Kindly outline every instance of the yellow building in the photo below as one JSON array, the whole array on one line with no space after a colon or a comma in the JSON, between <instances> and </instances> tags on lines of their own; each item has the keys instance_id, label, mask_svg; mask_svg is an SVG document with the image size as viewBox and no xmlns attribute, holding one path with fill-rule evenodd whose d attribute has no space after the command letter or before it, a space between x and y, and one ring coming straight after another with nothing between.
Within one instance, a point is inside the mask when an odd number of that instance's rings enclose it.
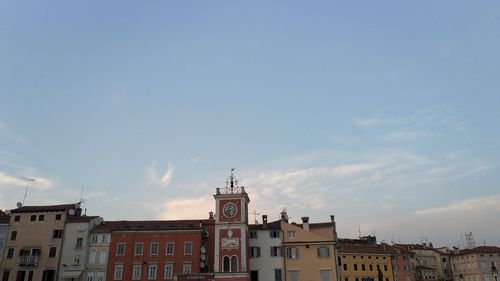
<instances>
[{"instance_id":1,"label":"yellow building","mask_svg":"<svg viewBox=\"0 0 500 281\"><path fill-rule=\"evenodd\" d=\"M341 281L394 281L394 277L392 265L392 248L387 245L365 245L340 243L340 249L339 253L341 265L340 276L341 274Z\"/></svg>"},{"instance_id":2,"label":"yellow building","mask_svg":"<svg viewBox=\"0 0 500 281\"><path fill-rule=\"evenodd\" d=\"M283 232L283 244L285 251L283 269L286 281L307 281L311 280L332 281L337 280L336 259L336 253L334 245L336 238L335 222L331 216L331 222L325 223L310 224L308 216L302 218L302 226L294 223L290 224L285 220L281 220L281 229Z\"/></svg>"}]
</instances>

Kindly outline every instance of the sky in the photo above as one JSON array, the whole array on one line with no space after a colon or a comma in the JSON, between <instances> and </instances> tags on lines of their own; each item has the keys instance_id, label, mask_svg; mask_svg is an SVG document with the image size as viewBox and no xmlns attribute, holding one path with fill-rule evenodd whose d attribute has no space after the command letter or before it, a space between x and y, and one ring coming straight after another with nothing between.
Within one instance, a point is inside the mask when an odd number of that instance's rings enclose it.
<instances>
[{"instance_id":1,"label":"sky","mask_svg":"<svg viewBox=\"0 0 500 281\"><path fill-rule=\"evenodd\" d=\"M500 51L500 1L69 1L0 1L0 209L13 209L24 197L27 183L22 177L32 178L24 205L61 204L83 201L88 215L100 215L106 220L201 219L214 209L215 188L224 187L231 168L250 196L251 222L265 214L275 221L285 207L293 222L308 215L311 222L325 222L335 215L339 236L351 238L375 234L379 241L406 243L432 242L436 246L464 246L464 234L472 231L476 244L500 245Z\"/></svg>"}]
</instances>

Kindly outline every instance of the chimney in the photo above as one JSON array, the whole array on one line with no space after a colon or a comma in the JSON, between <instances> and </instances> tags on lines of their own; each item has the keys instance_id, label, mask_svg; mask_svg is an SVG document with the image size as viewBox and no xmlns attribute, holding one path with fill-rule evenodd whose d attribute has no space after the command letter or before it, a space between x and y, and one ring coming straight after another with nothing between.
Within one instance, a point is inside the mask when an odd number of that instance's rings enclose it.
<instances>
[{"instance_id":1,"label":"chimney","mask_svg":"<svg viewBox=\"0 0 500 281\"><path fill-rule=\"evenodd\" d=\"M262 215L263 228L266 229L268 225L267 224L267 215Z\"/></svg>"},{"instance_id":2,"label":"chimney","mask_svg":"<svg viewBox=\"0 0 500 281\"><path fill-rule=\"evenodd\" d=\"M339 239L338 238L337 232L336 230L336 226L335 217L334 215L330 215L330 218L332 224L333 224L332 228L333 226L333 235L335 240Z\"/></svg>"},{"instance_id":3,"label":"chimney","mask_svg":"<svg viewBox=\"0 0 500 281\"><path fill-rule=\"evenodd\" d=\"M303 229L307 231L309 231L309 217L302 217Z\"/></svg>"}]
</instances>

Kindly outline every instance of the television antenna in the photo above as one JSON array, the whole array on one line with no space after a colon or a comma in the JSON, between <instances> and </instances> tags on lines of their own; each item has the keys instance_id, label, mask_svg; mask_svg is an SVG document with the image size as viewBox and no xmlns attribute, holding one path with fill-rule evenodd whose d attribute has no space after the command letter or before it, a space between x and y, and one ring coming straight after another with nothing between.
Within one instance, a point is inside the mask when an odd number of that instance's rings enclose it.
<instances>
[{"instance_id":1,"label":"television antenna","mask_svg":"<svg viewBox=\"0 0 500 281\"><path fill-rule=\"evenodd\" d=\"M259 213L255 210L250 214L254 215L254 223L257 224L258 224L257 216L261 214Z\"/></svg>"},{"instance_id":2,"label":"television antenna","mask_svg":"<svg viewBox=\"0 0 500 281\"><path fill-rule=\"evenodd\" d=\"M24 206L25 200L27 196L29 186L31 182L35 182L35 179L30 178L26 177L21 177L21 180L25 181L27 184L24 196L22 203L23 207Z\"/></svg>"}]
</instances>

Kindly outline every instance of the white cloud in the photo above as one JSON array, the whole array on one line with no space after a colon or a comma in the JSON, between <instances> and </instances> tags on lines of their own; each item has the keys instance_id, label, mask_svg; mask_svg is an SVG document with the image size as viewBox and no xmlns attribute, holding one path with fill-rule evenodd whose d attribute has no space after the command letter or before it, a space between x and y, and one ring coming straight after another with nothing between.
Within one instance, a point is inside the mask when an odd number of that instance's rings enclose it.
<instances>
[{"instance_id":1,"label":"white cloud","mask_svg":"<svg viewBox=\"0 0 500 281\"><path fill-rule=\"evenodd\" d=\"M412 141L420 139L425 137L429 135L427 132L421 131L420 131L399 130L394 132L388 133L385 137L386 140L393 141Z\"/></svg>"},{"instance_id":2,"label":"white cloud","mask_svg":"<svg viewBox=\"0 0 500 281\"><path fill-rule=\"evenodd\" d=\"M17 178L10 175L4 172L0 172L0 186L26 186L27 182L21 178ZM34 177L34 182L30 183L30 187L37 189L44 190L46 190L51 188L55 185L54 181L47 178L41 177Z\"/></svg>"},{"instance_id":3,"label":"white cloud","mask_svg":"<svg viewBox=\"0 0 500 281\"><path fill-rule=\"evenodd\" d=\"M181 219L208 219L209 215L208 213L214 209L214 201L212 197L208 196L193 198L174 198L170 201L166 202L161 205L163 207L158 215L158 219L176 220Z\"/></svg>"},{"instance_id":4,"label":"white cloud","mask_svg":"<svg viewBox=\"0 0 500 281\"><path fill-rule=\"evenodd\" d=\"M500 195L491 195L493 196L471 198L456 202L440 207L433 208L421 210L414 212L414 215L431 215L447 213L455 213L457 214L461 212L478 211L486 209L493 209L500 212Z\"/></svg>"},{"instance_id":5,"label":"white cloud","mask_svg":"<svg viewBox=\"0 0 500 281\"><path fill-rule=\"evenodd\" d=\"M374 118L356 118L354 121L357 126L362 127L372 127L384 122L384 120L380 118L376 117Z\"/></svg>"},{"instance_id":6,"label":"white cloud","mask_svg":"<svg viewBox=\"0 0 500 281\"><path fill-rule=\"evenodd\" d=\"M147 177L149 181L153 186L165 188L166 187L171 183L174 173L174 168L173 164L169 163L167 165L161 177L158 174L158 170L156 162L153 162L146 170Z\"/></svg>"}]
</instances>

